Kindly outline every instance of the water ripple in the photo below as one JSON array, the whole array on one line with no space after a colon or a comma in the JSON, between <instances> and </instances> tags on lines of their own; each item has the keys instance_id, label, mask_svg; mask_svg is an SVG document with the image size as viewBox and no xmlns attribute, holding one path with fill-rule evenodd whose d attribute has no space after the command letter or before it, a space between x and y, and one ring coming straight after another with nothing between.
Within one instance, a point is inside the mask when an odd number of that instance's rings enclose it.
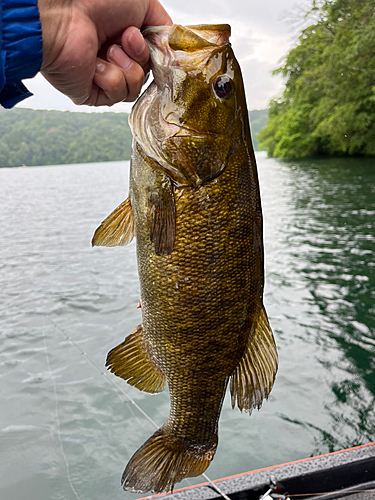
<instances>
[{"instance_id":1,"label":"water ripple","mask_svg":"<svg viewBox=\"0 0 375 500\"><path fill-rule=\"evenodd\" d=\"M104 164L0 170L0 198L3 206L0 215L0 384L4 402L0 416L1 498L27 498L31 500L56 500L60 498L101 499L131 499L132 495L121 490L119 483L121 471L135 449L145 441L153 430L148 422L134 411L66 336L70 337L103 371L107 352L129 334L140 321L139 294L134 243L124 248L90 248L90 241L95 228L127 195L128 162ZM280 352L280 368L270 400L250 418L230 409L229 397L225 400L220 427L220 446L209 472L210 477L220 477L375 440L375 319L374 206L375 166L373 161L340 159L296 162L282 162L259 155L259 170L265 219L266 289L265 301ZM167 392L152 398L123 383L123 387L158 424L164 422L170 405ZM67 335L59 332L54 323Z\"/></svg>"}]
</instances>

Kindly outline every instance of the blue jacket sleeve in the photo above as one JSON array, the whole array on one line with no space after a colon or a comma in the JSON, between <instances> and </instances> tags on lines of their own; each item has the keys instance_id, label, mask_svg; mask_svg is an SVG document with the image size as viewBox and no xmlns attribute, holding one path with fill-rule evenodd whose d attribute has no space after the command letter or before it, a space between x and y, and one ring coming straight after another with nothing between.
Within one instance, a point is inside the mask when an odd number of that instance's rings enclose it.
<instances>
[{"instance_id":1,"label":"blue jacket sleeve","mask_svg":"<svg viewBox=\"0 0 375 500\"><path fill-rule=\"evenodd\" d=\"M37 0L0 0L0 39L1 47L0 70L0 104L6 108L10 108L20 101L32 95L23 84L21 80L25 78L32 78L40 69L42 61L42 35Z\"/></svg>"}]
</instances>

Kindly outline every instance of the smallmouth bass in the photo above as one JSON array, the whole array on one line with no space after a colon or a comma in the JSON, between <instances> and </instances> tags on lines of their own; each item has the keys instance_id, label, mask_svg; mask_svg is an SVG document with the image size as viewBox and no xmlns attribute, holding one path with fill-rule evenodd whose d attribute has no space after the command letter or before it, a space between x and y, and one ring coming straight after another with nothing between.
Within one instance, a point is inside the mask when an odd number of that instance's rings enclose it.
<instances>
[{"instance_id":1,"label":"smallmouth bass","mask_svg":"<svg viewBox=\"0 0 375 500\"><path fill-rule=\"evenodd\" d=\"M141 295L142 324L108 355L107 366L112 372L140 390L155 394L163 390L168 383L171 407L168 419L131 458L121 479L124 489L159 492L169 489L184 478L198 476L204 472L214 457L218 442L218 422L226 388L230 381L232 405L251 413L253 408L259 408L272 389L277 369L276 346L263 304L264 271L262 216L256 164L249 131L248 114L240 69L229 43L230 29L228 25L186 26L174 25L170 27L147 27L143 33L149 45L154 80L134 105L130 118L133 137L129 197L96 229L92 245L114 246L127 244L136 236Z\"/></svg>"}]
</instances>

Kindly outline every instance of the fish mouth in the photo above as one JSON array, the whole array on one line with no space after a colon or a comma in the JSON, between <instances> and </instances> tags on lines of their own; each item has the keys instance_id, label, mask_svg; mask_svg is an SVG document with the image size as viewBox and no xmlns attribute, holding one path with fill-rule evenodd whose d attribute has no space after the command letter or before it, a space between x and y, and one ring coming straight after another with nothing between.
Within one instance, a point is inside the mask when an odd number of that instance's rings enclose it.
<instances>
[{"instance_id":1,"label":"fish mouth","mask_svg":"<svg viewBox=\"0 0 375 500\"><path fill-rule=\"evenodd\" d=\"M155 34L164 39L167 38L169 47L173 50L178 50L192 52L196 50L201 50L207 47L219 47L228 43L231 33L231 29L228 24L208 25L204 24L200 25L191 25L185 26L174 24L171 26L145 26L141 31L145 39L150 41Z\"/></svg>"},{"instance_id":2,"label":"fish mouth","mask_svg":"<svg viewBox=\"0 0 375 500\"><path fill-rule=\"evenodd\" d=\"M169 25L162 25L160 26L145 26L141 28L141 32L144 38L147 39L148 36L162 32L164 29L167 33L170 30L171 26Z\"/></svg>"},{"instance_id":3,"label":"fish mouth","mask_svg":"<svg viewBox=\"0 0 375 500\"><path fill-rule=\"evenodd\" d=\"M180 130L177 135L182 136L190 134L203 139L214 134L211 130L196 130L192 123L188 124L183 120L179 119L183 114L183 110L176 104L181 83L187 75L195 75L201 72L204 78L209 78L206 73L209 61L214 59L221 60L221 54L225 49L224 45L229 45L229 38L232 30L228 24L208 25L209 24L183 26L178 24L174 24L170 26L147 26L142 29L142 33L148 45L150 53L151 65L155 83L161 96L161 102L160 113L163 121L169 125L177 125Z\"/></svg>"},{"instance_id":4,"label":"fish mouth","mask_svg":"<svg viewBox=\"0 0 375 500\"><path fill-rule=\"evenodd\" d=\"M231 32L230 26L226 24L214 25L207 25L185 26L174 24L171 26L146 26L141 31L149 47L150 52L151 64L155 80L158 81L158 76L165 75L169 67L175 65L182 68L185 66L194 66L207 59L209 53L229 43L229 39Z\"/></svg>"},{"instance_id":5,"label":"fish mouth","mask_svg":"<svg viewBox=\"0 0 375 500\"><path fill-rule=\"evenodd\" d=\"M219 71L227 71L226 55L230 48L229 40L231 28L228 24L212 25L182 26L175 24L171 26L147 26L142 29L142 33L148 45L154 81L145 93L145 97L137 102L133 109L130 121L133 133L142 147L146 156L154 159L169 176L179 185L188 185L196 187L208 182L222 173L226 164L226 155L221 150L222 146L221 137L223 133L221 129L209 126L195 118L193 113L189 115L188 109L195 109L192 104L199 108L199 92L203 92L203 96L207 103L212 94L211 81ZM198 82L197 93L191 91L194 81ZM225 136L231 133L226 127ZM184 97L186 89L188 98Z\"/></svg>"}]
</instances>

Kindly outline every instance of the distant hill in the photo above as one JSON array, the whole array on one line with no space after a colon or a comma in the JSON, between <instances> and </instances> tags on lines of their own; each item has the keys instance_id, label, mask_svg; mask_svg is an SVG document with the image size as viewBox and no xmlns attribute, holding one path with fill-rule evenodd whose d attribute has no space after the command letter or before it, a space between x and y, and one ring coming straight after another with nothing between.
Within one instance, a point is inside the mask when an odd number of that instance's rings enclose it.
<instances>
[{"instance_id":1,"label":"distant hill","mask_svg":"<svg viewBox=\"0 0 375 500\"><path fill-rule=\"evenodd\" d=\"M0 167L67 164L126 160L130 159L132 139L127 113L87 113L79 112L36 110L17 108L10 110L0 109ZM255 146L256 144L255 135L264 125L267 118L267 110L256 110L251 112L251 129Z\"/></svg>"},{"instance_id":2,"label":"distant hill","mask_svg":"<svg viewBox=\"0 0 375 500\"><path fill-rule=\"evenodd\" d=\"M69 164L78 163L110 161L129 159L130 155L132 138L128 122L128 113L82 113L25 109L17 108L10 110L0 109L0 167L8 166Z\"/></svg>"}]
</instances>

